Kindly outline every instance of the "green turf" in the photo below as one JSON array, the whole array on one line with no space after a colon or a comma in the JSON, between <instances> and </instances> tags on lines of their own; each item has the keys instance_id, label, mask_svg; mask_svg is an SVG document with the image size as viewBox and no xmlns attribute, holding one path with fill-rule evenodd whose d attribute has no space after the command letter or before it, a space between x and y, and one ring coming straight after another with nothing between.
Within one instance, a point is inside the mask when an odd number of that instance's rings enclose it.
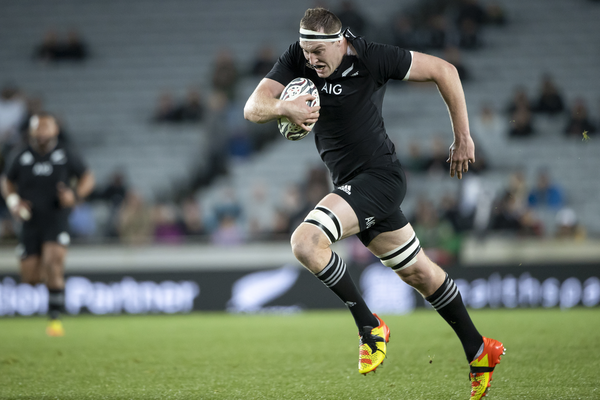
<instances>
[{"instance_id":1,"label":"green turf","mask_svg":"<svg viewBox=\"0 0 600 400\"><path fill-rule=\"evenodd\" d=\"M67 335L62 338L48 338L44 334L45 320L41 318L0 319L0 399L331 399L469 399L468 369L459 342L453 332L435 312L423 310L407 316L384 316L392 332L386 362L376 373L363 377L357 371L357 334L350 315L344 311L310 312L288 316L263 315L237 316L218 313L202 313L172 316L78 316L64 319ZM495 374L489 399L600 399L600 309L574 309L564 312L557 310L497 310L473 311L472 316L482 334L503 340L508 350Z\"/></svg>"}]
</instances>

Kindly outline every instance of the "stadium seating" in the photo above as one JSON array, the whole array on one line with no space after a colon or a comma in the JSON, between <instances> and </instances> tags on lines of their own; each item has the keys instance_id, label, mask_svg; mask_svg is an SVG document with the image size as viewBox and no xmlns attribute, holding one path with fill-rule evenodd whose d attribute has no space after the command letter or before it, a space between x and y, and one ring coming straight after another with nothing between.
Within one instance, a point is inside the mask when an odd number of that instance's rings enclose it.
<instances>
[{"instance_id":1,"label":"stadium seating","mask_svg":"<svg viewBox=\"0 0 600 400\"><path fill-rule=\"evenodd\" d=\"M14 82L27 93L42 96L49 109L61 115L101 182L117 167L123 167L136 188L149 198L167 195L174 185L185 181L191 170L204 155L211 135L201 124L171 127L153 125L149 121L157 96L166 88L182 94L190 84L199 84L207 89L214 55L223 47L231 49L242 68L248 65L255 51L264 43L270 43L280 53L295 39L299 14L314 3L309 1L290 2L283 7L277 0L174 1L166 2L145 0L88 2L31 0L26 2L3 2L0 18L0 67L2 79ZM595 38L600 37L600 7L584 0L504 0L502 4L508 13L509 24L502 28L486 28L483 33L485 49L463 55L463 59L473 73L473 81L464 85L472 118L485 101L499 109L504 107L516 85L524 85L532 95L537 92L542 74L550 72L569 102L579 95L587 99L592 116L598 117L597 103L600 83L595 75L600 59ZM483 148L493 148L487 155L495 171L484 176L491 187L498 189L504 184L508 173L516 166L525 166L530 183L538 167L548 167L553 177L566 189L568 201L591 232L600 232L600 214L590 200L600 198L600 187L594 174L599 165L600 142L596 137L587 142L563 139L563 122L535 117L539 134L529 140L482 143ZM218 180L214 185L199 192L198 197L208 208L222 186L234 184L241 196L246 196L256 180L270 182L274 202L287 185L303 180L307 166L320 162L310 137L294 144L280 139L249 160L232 166L231 178ZM384 109L386 125L402 156L410 137L427 146L435 134L444 133L450 139L447 114L435 88L427 85L397 85L389 88ZM33 50L49 27L63 32L76 27L90 46L91 58L82 65L42 65L32 60ZM411 180L415 196L406 199L407 212L411 209L418 191L435 198L449 190L459 190L459 182L415 175ZM388 23L388 15L414 2L384 0L364 7L369 18L380 26ZM247 77L242 84L239 98L242 104L256 81Z\"/></svg>"}]
</instances>

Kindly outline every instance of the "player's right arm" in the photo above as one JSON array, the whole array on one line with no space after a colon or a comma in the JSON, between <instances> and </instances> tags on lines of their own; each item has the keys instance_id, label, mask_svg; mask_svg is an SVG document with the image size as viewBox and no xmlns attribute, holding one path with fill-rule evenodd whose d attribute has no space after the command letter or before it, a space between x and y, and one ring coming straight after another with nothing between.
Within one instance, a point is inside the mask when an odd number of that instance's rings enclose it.
<instances>
[{"instance_id":1,"label":"player's right arm","mask_svg":"<svg viewBox=\"0 0 600 400\"><path fill-rule=\"evenodd\" d=\"M28 220L31 215L31 208L28 202L22 199L17 192L16 185L5 176L3 175L1 179L1 191L10 212L15 218L23 220Z\"/></svg>"},{"instance_id":2,"label":"player's right arm","mask_svg":"<svg viewBox=\"0 0 600 400\"><path fill-rule=\"evenodd\" d=\"M307 102L315 99L310 95L302 95L293 100L289 101L278 100L285 86L274 80L267 78L263 78L247 101L244 110L244 118L252 122L259 123L264 123L282 117L287 117L291 122L301 126L305 130L310 131L312 127L306 126L318 122L320 106L308 107Z\"/></svg>"}]
</instances>

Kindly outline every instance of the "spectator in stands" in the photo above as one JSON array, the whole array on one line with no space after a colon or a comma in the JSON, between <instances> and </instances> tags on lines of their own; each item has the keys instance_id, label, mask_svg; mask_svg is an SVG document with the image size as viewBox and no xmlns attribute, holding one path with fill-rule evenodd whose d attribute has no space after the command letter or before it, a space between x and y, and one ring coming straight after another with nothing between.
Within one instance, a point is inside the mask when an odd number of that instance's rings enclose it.
<instances>
[{"instance_id":1,"label":"spectator in stands","mask_svg":"<svg viewBox=\"0 0 600 400\"><path fill-rule=\"evenodd\" d=\"M475 50L481 47L482 45L480 34L480 26L474 21L470 19L464 19L460 24L458 28L459 32L459 45L461 49L470 50Z\"/></svg>"},{"instance_id":2,"label":"spectator in stands","mask_svg":"<svg viewBox=\"0 0 600 400\"><path fill-rule=\"evenodd\" d=\"M273 226L273 221L274 217L273 212L273 208L269 201L269 197L267 194L267 186L262 181L256 181L252 183L251 193L251 197L245 202L246 210L245 214L248 216L248 225L249 237L254 240L260 240L268 237Z\"/></svg>"},{"instance_id":3,"label":"spectator in stands","mask_svg":"<svg viewBox=\"0 0 600 400\"><path fill-rule=\"evenodd\" d=\"M484 8L479 4L478 0L461 0L459 5L457 14L458 14L456 22L458 27L466 21L471 21L478 27L484 24L486 20L486 12Z\"/></svg>"},{"instance_id":4,"label":"spectator in stands","mask_svg":"<svg viewBox=\"0 0 600 400\"><path fill-rule=\"evenodd\" d=\"M59 60L61 56L62 49L58 39L58 33L53 29L46 31L42 43L38 46L35 52L35 57L41 61L46 62L54 62Z\"/></svg>"},{"instance_id":5,"label":"spectator in stands","mask_svg":"<svg viewBox=\"0 0 600 400\"><path fill-rule=\"evenodd\" d=\"M557 184L552 182L547 169L542 169L538 171L536 182L536 187L530 191L528 198L528 204L532 207L547 207L558 210L563 206L564 202L562 188Z\"/></svg>"},{"instance_id":6,"label":"spectator in stands","mask_svg":"<svg viewBox=\"0 0 600 400\"><path fill-rule=\"evenodd\" d=\"M463 83L470 80L470 72L463 63L461 57L461 53L458 47L452 46L447 46L444 50L444 56L443 58L451 64L455 66L459 75L460 79Z\"/></svg>"},{"instance_id":7,"label":"spectator in stands","mask_svg":"<svg viewBox=\"0 0 600 400\"><path fill-rule=\"evenodd\" d=\"M90 197L90 200L97 200L106 202L109 209L109 214L105 234L109 237L117 237L119 234L119 216L122 205L128 194L128 188L125 182L124 174L121 170L117 170L112 173L107 184L103 188L99 188L94 191Z\"/></svg>"},{"instance_id":8,"label":"spectator in stands","mask_svg":"<svg viewBox=\"0 0 600 400\"><path fill-rule=\"evenodd\" d=\"M440 214L442 219L448 221L452 226L455 232L459 233L467 231L471 229L473 224L473 215L464 215L460 208L458 198L454 194L446 193L442 198L440 204Z\"/></svg>"},{"instance_id":9,"label":"spectator in stands","mask_svg":"<svg viewBox=\"0 0 600 400\"><path fill-rule=\"evenodd\" d=\"M212 86L214 90L222 92L226 94L228 99L232 101L235 100L236 93L239 76L238 68L232 53L227 49L223 49L218 52L213 69L212 78Z\"/></svg>"},{"instance_id":10,"label":"spectator in stands","mask_svg":"<svg viewBox=\"0 0 600 400\"><path fill-rule=\"evenodd\" d=\"M481 26L486 22L486 14L484 9L478 2L478 0L462 0L458 8L458 15L456 23L459 33L459 45L461 48L471 50L481 47L480 30Z\"/></svg>"},{"instance_id":11,"label":"spectator in stands","mask_svg":"<svg viewBox=\"0 0 600 400\"><path fill-rule=\"evenodd\" d=\"M190 88L187 93L185 98L181 104L176 112L180 117L181 121L192 122L196 122L201 121L204 117L205 112L205 108L200 90L196 88Z\"/></svg>"},{"instance_id":12,"label":"spectator in stands","mask_svg":"<svg viewBox=\"0 0 600 400\"><path fill-rule=\"evenodd\" d=\"M430 161L429 158L423 155L421 149L419 142L412 140L408 145L408 155L402 160L402 164L404 168L408 171L413 172L422 172L426 171Z\"/></svg>"},{"instance_id":13,"label":"spectator in stands","mask_svg":"<svg viewBox=\"0 0 600 400\"><path fill-rule=\"evenodd\" d=\"M296 197L297 207L295 214L291 209L290 222L291 234L302 222L306 216L330 190L330 183L327 170L322 166L317 166L308 169L306 177L300 189L295 192L295 189L292 189L291 195Z\"/></svg>"},{"instance_id":14,"label":"spectator in stands","mask_svg":"<svg viewBox=\"0 0 600 400\"><path fill-rule=\"evenodd\" d=\"M447 150L445 146L443 136L438 135L433 138L431 149L431 154L427 163L426 168L427 172L431 174L438 174L445 173L448 168L447 158L448 160Z\"/></svg>"},{"instance_id":15,"label":"spectator in stands","mask_svg":"<svg viewBox=\"0 0 600 400\"><path fill-rule=\"evenodd\" d=\"M207 233L205 229L202 212L197 201L192 197L190 196L183 199L180 206L181 210L181 225L186 236L191 236L199 238L203 237Z\"/></svg>"},{"instance_id":16,"label":"spectator in stands","mask_svg":"<svg viewBox=\"0 0 600 400\"><path fill-rule=\"evenodd\" d=\"M586 230L580 223L574 210L570 208L563 208L556 213L556 228L555 237L559 239L565 239L582 240L586 238Z\"/></svg>"},{"instance_id":17,"label":"spectator in stands","mask_svg":"<svg viewBox=\"0 0 600 400\"><path fill-rule=\"evenodd\" d=\"M234 246L243 244L245 240L242 230L234 217L230 215L223 215L220 219L216 230L211 234L211 243L220 246Z\"/></svg>"},{"instance_id":18,"label":"spectator in stands","mask_svg":"<svg viewBox=\"0 0 600 400\"><path fill-rule=\"evenodd\" d=\"M61 59L73 61L84 61L88 56L88 47L81 37L79 31L72 29L67 33L67 37L62 50L61 55Z\"/></svg>"},{"instance_id":19,"label":"spectator in stands","mask_svg":"<svg viewBox=\"0 0 600 400\"><path fill-rule=\"evenodd\" d=\"M544 234L544 225L536 215L534 211L530 208L527 208L521 216L520 221L521 228L519 232L520 236L533 237L542 237Z\"/></svg>"},{"instance_id":20,"label":"spectator in stands","mask_svg":"<svg viewBox=\"0 0 600 400\"><path fill-rule=\"evenodd\" d=\"M534 109L535 112L543 113L554 116L564 111L564 104L562 96L554 83L552 77L546 73L543 78L541 90Z\"/></svg>"},{"instance_id":21,"label":"spectator in stands","mask_svg":"<svg viewBox=\"0 0 600 400\"><path fill-rule=\"evenodd\" d=\"M473 136L480 142L483 148L489 152L496 148L499 143L505 139L505 136L508 126L505 118L501 118L495 111L493 107L488 103L484 103L481 107L478 115L476 115L471 126Z\"/></svg>"},{"instance_id":22,"label":"spectator in stands","mask_svg":"<svg viewBox=\"0 0 600 400\"><path fill-rule=\"evenodd\" d=\"M271 70L275 63L277 59L274 53L273 47L269 45L264 45L259 49L257 58L253 61L252 66L250 73L252 76L261 78L265 76Z\"/></svg>"},{"instance_id":23,"label":"spectator in stands","mask_svg":"<svg viewBox=\"0 0 600 400\"><path fill-rule=\"evenodd\" d=\"M434 15L429 18L427 26L428 26L428 33L427 48L435 50L443 50L447 46L448 42L447 36L448 26L447 20L445 16L441 14L437 14L439 15Z\"/></svg>"},{"instance_id":24,"label":"spectator in stands","mask_svg":"<svg viewBox=\"0 0 600 400\"><path fill-rule=\"evenodd\" d=\"M493 2L488 4L486 11L485 21L487 25L503 26L507 24L508 20L506 16L506 12L505 11L500 4L496 2Z\"/></svg>"},{"instance_id":25,"label":"spectator in stands","mask_svg":"<svg viewBox=\"0 0 600 400\"><path fill-rule=\"evenodd\" d=\"M521 230L520 217L522 211L516 204L515 199L507 192L505 192L492 209L492 214L490 222L490 229L493 231L505 231L517 233Z\"/></svg>"},{"instance_id":26,"label":"spectator in stands","mask_svg":"<svg viewBox=\"0 0 600 400\"><path fill-rule=\"evenodd\" d=\"M35 51L35 57L45 62L72 61L84 61L88 56L88 47L81 37L78 31L73 29L68 32L65 41L60 41L56 31L52 29L47 31L42 42Z\"/></svg>"},{"instance_id":27,"label":"spectator in stands","mask_svg":"<svg viewBox=\"0 0 600 400\"><path fill-rule=\"evenodd\" d=\"M512 119L510 123L509 137L514 138L523 138L533 136L534 132L531 113L528 109L523 106L516 109L512 115Z\"/></svg>"},{"instance_id":28,"label":"spectator in stands","mask_svg":"<svg viewBox=\"0 0 600 400\"><path fill-rule=\"evenodd\" d=\"M171 93L166 91L161 93L158 99L157 105L154 112L153 119L156 122L178 122L182 121L181 109L177 106Z\"/></svg>"},{"instance_id":29,"label":"spectator in stands","mask_svg":"<svg viewBox=\"0 0 600 400\"><path fill-rule=\"evenodd\" d=\"M126 198L128 193L128 188L125 182L124 174L122 170L118 169L112 173L107 184L102 188L97 190L92 194L91 199L106 201L110 206L112 208L118 209Z\"/></svg>"},{"instance_id":30,"label":"spectator in stands","mask_svg":"<svg viewBox=\"0 0 600 400\"><path fill-rule=\"evenodd\" d=\"M543 226L535 216L532 210L528 208L522 209L518 206L515 198L509 192L504 192L502 196L492 209L492 214L490 224L490 230L515 234L521 236L543 236Z\"/></svg>"},{"instance_id":31,"label":"spectator in stands","mask_svg":"<svg viewBox=\"0 0 600 400\"><path fill-rule=\"evenodd\" d=\"M588 110L584 99L580 97L574 101L570 114L568 122L564 130L565 135L569 137L580 138L596 133L597 127L592 122L588 116Z\"/></svg>"},{"instance_id":32,"label":"spectator in stands","mask_svg":"<svg viewBox=\"0 0 600 400\"><path fill-rule=\"evenodd\" d=\"M305 205L306 200L302 195L301 191L298 185L294 184L287 187L282 195L279 206L276 213L275 218L273 231L277 234L285 234L285 238L289 240L292 233L299 224L303 221L305 216L304 212L306 208Z\"/></svg>"},{"instance_id":33,"label":"spectator in stands","mask_svg":"<svg viewBox=\"0 0 600 400\"><path fill-rule=\"evenodd\" d=\"M424 50L421 45L418 34L414 28L411 19L405 15L399 14L394 17L392 24L392 43L397 46L406 49L417 51L422 51Z\"/></svg>"},{"instance_id":34,"label":"spectator in stands","mask_svg":"<svg viewBox=\"0 0 600 400\"><path fill-rule=\"evenodd\" d=\"M119 238L123 243L133 245L141 245L150 242L151 237L154 230L150 211L146 205L143 198L139 194L134 191L129 191L120 210L119 217Z\"/></svg>"},{"instance_id":35,"label":"spectator in stands","mask_svg":"<svg viewBox=\"0 0 600 400\"><path fill-rule=\"evenodd\" d=\"M177 217L177 212L175 208L172 204L160 203L153 208L152 213L154 231L153 233L154 241L158 243L173 244L179 244L184 242L184 231Z\"/></svg>"},{"instance_id":36,"label":"spectator in stands","mask_svg":"<svg viewBox=\"0 0 600 400\"><path fill-rule=\"evenodd\" d=\"M335 12L335 13L341 21L344 28L350 28L353 33L357 35L365 35L369 27L366 18L357 10L353 1L348 0L344 0L341 4L341 9Z\"/></svg>"},{"instance_id":37,"label":"spectator in stands","mask_svg":"<svg viewBox=\"0 0 600 400\"><path fill-rule=\"evenodd\" d=\"M1 153L5 158L14 145L18 143L21 139L20 130L27 116L27 109L25 97L16 86L8 84L0 90L0 147Z\"/></svg>"},{"instance_id":38,"label":"spectator in stands","mask_svg":"<svg viewBox=\"0 0 600 400\"><path fill-rule=\"evenodd\" d=\"M426 199L420 199L417 203L417 207L415 215L411 223L427 255L438 264L447 265L454 261L460 250L460 237L455 233L451 223L445 219L440 219L432 202Z\"/></svg>"},{"instance_id":39,"label":"spectator in stands","mask_svg":"<svg viewBox=\"0 0 600 400\"><path fill-rule=\"evenodd\" d=\"M252 139L250 136L250 132L247 124L232 124L228 131L230 132L228 148L229 155L232 160L241 161L248 159L252 153L253 147Z\"/></svg>"},{"instance_id":40,"label":"spectator in stands","mask_svg":"<svg viewBox=\"0 0 600 400\"><path fill-rule=\"evenodd\" d=\"M238 198L234 188L231 186L227 186L220 191L218 200L213 209L214 217L220 222L227 217L231 217L236 224L240 223L244 215L242 204Z\"/></svg>"},{"instance_id":41,"label":"spectator in stands","mask_svg":"<svg viewBox=\"0 0 600 400\"><path fill-rule=\"evenodd\" d=\"M91 239L96 233L96 222L92 207L87 201L76 205L72 210L69 216L69 227L72 238L83 239Z\"/></svg>"},{"instance_id":42,"label":"spectator in stands","mask_svg":"<svg viewBox=\"0 0 600 400\"><path fill-rule=\"evenodd\" d=\"M532 111L532 105L526 90L524 86L517 86L514 91L513 97L509 102L506 108L506 112L510 117L514 114L517 109L524 109L530 112Z\"/></svg>"},{"instance_id":43,"label":"spectator in stands","mask_svg":"<svg viewBox=\"0 0 600 400\"><path fill-rule=\"evenodd\" d=\"M273 218L273 223L270 230L267 240L276 241L289 241L292 229L290 227L290 215L284 209L280 208L275 208Z\"/></svg>"},{"instance_id":44,"label":"spectator in stands","mask_svg":"<svg viewBox=\"0 0 600 400\"><path fill-rule=\"evenodd\" d=\"M528 197L529 195L525 177L523 170L519 169L509 175L509 182L506 191L514 200L516 208L523 211L528 207Z\"/></svg>"},{"instance_id":45,"label":"spectator in stands","mask_svg":"<svg viewBox=\"0 0 600 400\"><path fill-rule=\"evenodd\" d=\"M192 179L192 187L198 188L207 185L219 176L227 173L229 167L228 148L230 132L226 121L230 104L225 93L218 91L214 91L210 96L208 104L209 105L205 123L206 131L210 134L211 140L209 141L205 159L198 163L194 177Z\"/></svg>"}]
</instances>

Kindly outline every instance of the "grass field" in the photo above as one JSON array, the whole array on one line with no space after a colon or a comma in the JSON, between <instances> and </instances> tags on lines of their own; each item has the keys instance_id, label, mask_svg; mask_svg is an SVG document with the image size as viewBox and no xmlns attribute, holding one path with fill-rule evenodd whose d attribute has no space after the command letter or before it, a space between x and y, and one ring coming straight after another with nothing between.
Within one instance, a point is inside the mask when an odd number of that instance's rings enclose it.
<instances>
[{"instance_id":1,"label":"grass field","mask_svg":"<svg viewBox=\"0 0 600 400\"><path fill-rule=\"evenodd\" d=\"M435 312L423 310L406 316L383 316L392 331L386 362L376 373L363 377L357 371L357 335L351 317L344 311L310 312L288 316L264 315L231 315L220 313L197 313L189 315L113 316L100 317L88 316L65 318L66 337L50 338L44 335L44 318L0 319L0 399L411 399L469 399L468 369L460 344L453 332ZM508 350L495 374L489 399L600 399L600 309L573 309L565 312L558 310L495 310L473 311L472 316L482 334L502 340Z\"/></svg>"}]
</instances>

